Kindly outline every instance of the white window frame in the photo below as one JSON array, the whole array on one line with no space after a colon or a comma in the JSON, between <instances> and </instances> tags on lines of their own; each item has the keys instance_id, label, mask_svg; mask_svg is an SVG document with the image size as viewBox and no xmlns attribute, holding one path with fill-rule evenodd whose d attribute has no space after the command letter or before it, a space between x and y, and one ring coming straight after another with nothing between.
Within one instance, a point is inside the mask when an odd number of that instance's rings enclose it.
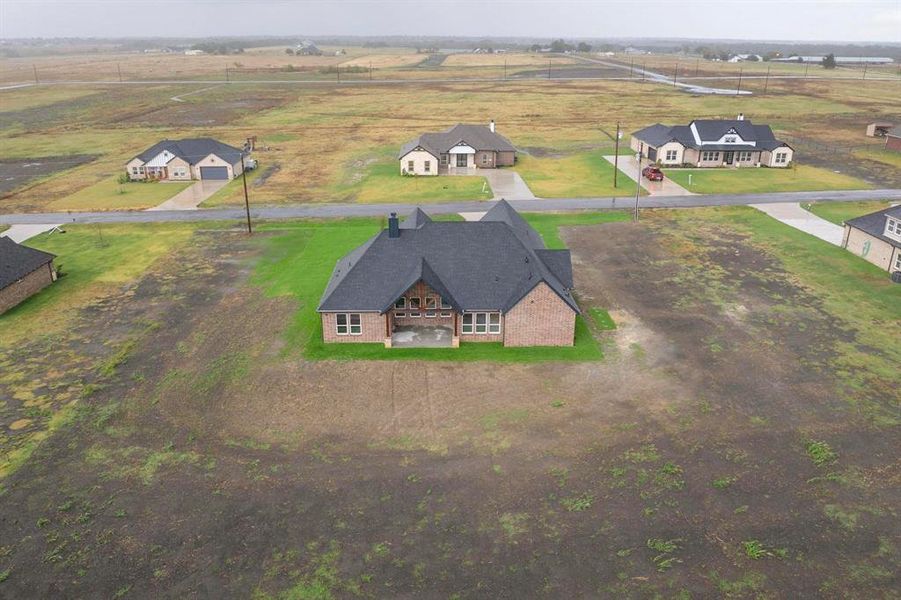
<instances>
[{"instance_id":1,"label":"white window frame","mask_svg":"<svg viewBox=\"0 0 901 600\"><path fill-rule=\"evenodd\" d=\"M473 312L471 313L463 313L461 332L462 334L485 335L495 335L500 334L502 329L501 322L501 316L499 312Z\"/></svg>"},{"instance_id":2,"label":"white window frame","mask_svg":"<svg viewBox=\"0 0 901 600\"><path fill-rule=\"evenodd\" d=\"M444 318L448 318L452 316L452 313L450 312L441 312L440 315L440 317Z\"/></svg>"},{"instance_id":3,"label":"white window frame","mask_svg":"<svg viewBox=\"0 0 901 600\"><path fill-rule=\"evenodd\" d=\"M425 301L425 308L428 310L434 310L438 308L438 299L433 296L426 296Z\"/></svg>"},{"instance_id":4,"label":"white window frame","mask_svg":"<svg viewBox=\"0 0 901 600\"><path fill-rule=\"evenodd\" d=\"M449 160L448 154L446 153L442 153L439 158L439 164L442 165L447 165Z\"/></svg>"},{"instance_id":5,"label":"white window frame","mask_svg":"<svg viewBox=\"0 0 901 600\"><path fill-rule=\"evenodd\" d=\"M719 151L702 151L702 155L701 160L704 162L711 162L720 160L720 155Z\"/></svg>"},{"instance_id":6,"label":"white window frame","mask_svg":"<svg viewBox=\"0 0 901 600\"><path fill-rule=\"evenodd\" d=\"M427 160L425 161L424 162L424 172L426 173L430 173L431 171L431 161Z\"/></svg>"},{"instance_id":7,"label":"white window frame","mask_svg":"<svg viewBox=\"0 0 901 600\"><path fill-rule=\"evenodd\" d=\"M894 269L897 270L901 271L901 251L899 251L896 255Z\"/></svg>"},{"instance_id":8,"label":"white window frame","mask_svg":"<svg viewBox=\"0 0 901 600\"><path fill-rule=\"evenodd\" d=\"M404 318L406 317L406 313L400 312L402 313L395 313L395 318Z\"/></svg>"},{"instance_id":9,"label":"white window frame","mask_svg":"<svg viewBox=\"0 0 901 600\"><path fill-rule=\"evenodd\" d=\"M336 313L335 323L336 329L336 335L342 336L351 335L362 335L362 319L360 313ZM356 324L353 323L356 319Z\"/></svg>"},{"instance_id":10,"label":"white window frame","mask_svg":"<svg viewBox=\"0 0 901 600\"><path fill-rule=\"evenodd\" d=\"M482 163L483 165L487 165L489 162L488 155L487 153L483 153L481 159L482 157Z\"/></svg>"},{"instance_id":11,"label":"white window frame","mask_svg":"<svg viewBox=\"0 0 901 600\"><path fill-rule=\"evenodd\" d=\"M669 162L677 160L678 152L677 150L672 150L672 149L666 151L666 156L665 161Z\"/></svg>"},{"instance_id":12,"label":"white window frame","mask_svg":"<svg viewBox=\"0 0 901 600\"><path fill-rule=\"evenodd\" d=\"M452 305L446 299L442 297L440 300L440 308L443 309L451 309Z\"/></svg>"},{"instance_id":13,"label":"white window frame","mask_svg":"<svg viewBox=\"0 0 901 600\"><path fill-rule=\"evenodd\" d=\"M408 298L408 305L411 310L420 310L422 306L421 298L416 296Z\"/></svg>"},{"instance_id":14,"label":"white window frame","mask_svg":"<svg viewBox=\"0 0 901 600\"><path fill-rule=\"evenodd\" d=\"M740 151L738 154L738 161L741 162L750 162L752 159L752 152L750 151Z\"/></svg>"},{"instance_id":15,"label":"white window frame","mask_svg":"<svg viewBox=\"0 0 901 600\"><path fill-rule=\"evenodd\" d=\"M886 217L887 220L885 230L885 235L890 238L895 239L901 240L901 220L898 220L892 217Z\"/></svg>"},{"instance_id":16,"label":"white window frame","mask_svg":"<svg viewBox=\"0 0 901 600\"><path fill-rule=\"evenodd\" d=\"M736 143L736 136L726 136L724 139L724 143Z\"/></svg>"},{"instance_id":17,"label":"white window frame","mask_svg":"<svg viewBox=\"0 0 901 600\"><path fill-rule=\"evenodd\" d=\"M776 152L774 159L774 164L787 164L787 152Z\"/></svg>"},{"instance_id":18,"label":"white window frame","mask_svg":"<svg viewBox=\"0 0 901 600\"><path fill-rule=\"evenodd\" d=\"M419 318L421 317L421 313L419 312L411 312L408 314L409 318Z\"/></svg>"},{"instance_id":19,"label":"white window frame","mask_svg":"<svg viewBox=\"0 0 901 600\"><path fill-rule=\"evenodd\" d=\"M473 313L463 313L461 321L461 334L474 334L474 320Z\"/></svg>"},{"instance_id":20,"label":"white window frame","mask_svg":"<svg viewBox=\"0 0 901 600\"><path fill-rule=\"evenodd\" d=\"M408 162L407 171L411 173L415 172L415 161L413 160L408 160Z\"/></svg>"},{"instance_id":21,"label":"white window frame","mask_svg":"<svg viewBox=\"0 0 901 600\"><path fill-rule=\"evenodd\" d=\"M434 311L426 311L424 315L427 318L433 318L437 317L437 313Z\"/></svg>"},{"instance_id":22,"label":"white window frame","mask_svg":"<svg viewBox=\"0 0 901 600\"><path fill-rule=\"evenodd\" d=\"M394 304L394 308L397 309L406 309L406 297L402 296L396 300Z\"/></svg>"}]
</instances>

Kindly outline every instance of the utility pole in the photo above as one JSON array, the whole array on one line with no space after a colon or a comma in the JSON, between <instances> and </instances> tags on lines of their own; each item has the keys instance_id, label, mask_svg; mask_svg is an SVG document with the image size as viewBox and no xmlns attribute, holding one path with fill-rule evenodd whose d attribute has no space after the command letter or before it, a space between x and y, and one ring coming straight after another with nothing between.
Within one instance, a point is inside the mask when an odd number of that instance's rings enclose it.
<instances>
[{"instance_id":1,"label":"utility pole","mask_svg":"<svg viewBox=\"0 0 901 600\"><path fill-rule=\"evenodd\" d=\"M548 79L552 78L551 77L551 61L549 58L548 65Z\"/></svg>"},{"instance_id":2,"label":"utility pole","mask_svg":"<svg viewBox=\"0 0 901 600\"><path fill-rule=\"evenodd\" d=\"M644 61L642 64L642 74L641 79L642 83L645 79L646 69L646 64Z\"/></svg>"},{"instance_id":3,"label":"utility pole","mask_svg":"<svg viewBox=\"0 0 901 600\"><path fill-rule=\"evenodd\" d=\"M740 68L740 72L739 74L736 95L740 95L742 78L743 68Z\"/></svg>"},{"instance_id":4,"label":"utility pole","mask_svg":"<svg viewBox=\"0 0 901 600\"><path fill-rule=\"evenodd\" d=\"M618 164L618 154L620 134L620 124L621 123L617 122L616 130L615 147L615 152L614 167L615 165L614 174L614 188L618 187L617 186Z\"/></svg>"},{"instance_id":5,"label":"utility pole","mask_svg":"<svg viewBox=\"0 0 901 600\"><path fill-rule=\"evenodd\" d=\"M246 217L247 231L250 236L252 234L251 217L250 218L249 203L248 192L246 178L246 168L244 160L244 156L242 153L242 171L243 187L245 203Z\"/></svg>"},{"instance_id":6,"label":"utility pole","mask_svg":"<svg viewBox=\"0 0 901 600\"><path fill-rule=\"evenodd\" d=\"M675 88L677 81L678 66L678 62L677 61L674 71L673 85Z\"/></svg>"},{"instance_id":7,"label":"utility pole","mask_svg":"<svg viewBox=\"0 0 901 600\"><path fill-rule=\"evenodd\" d=\"M507 76L507 61L505 58L504 63L504 73L503 78L506 82Z\"/></svg>"},{"instance_id":8,"label":"utility pole","mask_svg":"<svg viewBox=\"0 0 901 600\"><path fill-rule=\"evenodd\" d=\"M369 79L371 82L373 73L372 68L372 64L370 60L369 67Z\"/></svg>"},{"instance_id":9,"label":"utility pole","mask_svg":"<svg viewBox=\"0 0 901 600\"><path fill-rule=\"evenodd\" d=\"M340 83L340 65L336 65L336 74L337 82Z\"/></svg>"},{"instance_id":10,"label":"utility pole","mask_svg":"<svg viewBox=\"0 0 901 600\"><path fill-rule=\"evenodd\" d=\"M633 222L638 223L639 207L639 198L641 186L641 179L642 175L641 170L641 160L643 152L643 142L641 142L639 151L637 156L638 166L637 178L636 179L637 182L635 200L633 218Z\"/></svg>"},{"instance_id":11,"label":"utility pole","mask_svg":"<svg viewBox=\"0 0 901 600\"><path fill-rule=\"evenodd\" d=\"M36 84L40 83L39 82L38 76L36 68L36 65L33 64L34 79Z\"/></svg>"},{"instance_id":12,"label":"utility pole","mask_svg":"<svg viewBox=\"0 0 901 600\"><path fill-rule=\"evenodd\" d=\"M122 78L121 67L119 63L117 63L117 65L118 79L120 83L122 82Z\"/></svg>"},{"instance_id":13,"label":"utility pole","mask_svg":"<svg viewBox=\"0 0 901 600\"><path fill-rule=\"evenodd\" d=\"M804 79L807 79L808 75L809 65L811 63L805 63L805 68Z\"/></svg>"},{"instance_id":14,"label":"utility pole","mask_svg":"<svg viewBox=\"0 0 901 600\"><path fill-rule=\"evenodd\" d=\"M630 60L630 70L629 77L632 78L633 76L634 57L633 56Z\"/></svg>"},{"instance_id":15,"label":"utility pole","mask_svg":"<svg viewBox=\"0 0 901 600\"><path fill-rule=\"evenodd\" d=\"M866 78L868 63L864 63L864 70L862 79L864 79L865 81Z\"/></svg>"},{"instance_id":16,"label":"utility pole","mask_svg":"<svg viewBox=\"0 0 901 600\"><path fill-rule=\"evenodd\" d=\"M225 67L225 78L226 82L228 82L230 81L229 74L229 70L227 64Z\"/></svg>"},{"instance_id":17,"label":"utility pole","mask_svg":"<svg viewBox=\"0 0 901 600\"><path fill-rule=\"evenodd\" d=\"M695 77L697 77L699 72L699 62L700 58L699 56L696 60L696 64Z\"/></svg>"},{"instance_id":18,"label":"utility pole","mask_svg":"<svg viewBox=\"0 0 901 600\"><path fill-rule=\"evenodd\" d=\"M763 93L763 95L766 95L768 87L768 80L770 73L771 65L768 65L768 67L765 80L765 85Z\"/></svg>"}]
</instances>

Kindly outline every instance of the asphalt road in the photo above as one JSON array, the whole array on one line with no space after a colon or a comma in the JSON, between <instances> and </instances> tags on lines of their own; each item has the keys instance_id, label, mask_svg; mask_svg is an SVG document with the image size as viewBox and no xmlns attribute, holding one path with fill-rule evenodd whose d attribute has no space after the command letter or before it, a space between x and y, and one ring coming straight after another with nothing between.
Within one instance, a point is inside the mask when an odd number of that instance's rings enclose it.
<instances>
[{"instance_id":1,"label":"asphalt road","mask_svg":"<svg viewBox=\"0 0 901 600\"><path fill-rule=\"evenodd\" d=\"M901 189L800 192L784 192L761 194L669 196L643 196L639 202L641 208L679 208L780 203L786 202L891 200L901 202ZM244 209L202 209L190 211L110 211L88 212L27 213L0 215L0 224L115 223L234 220L244 218ZM407 214L415 204L322 204L255 207L250 210L253 219L335 218L384 216L391 212ZM603 209L630 209L634 207L634 198L599 198L578 198L515 200L509 201L518 211L532 212ZM438 214L484 211L490 205L484 201L470 201L421 205L428 213Z\"/></svg>"}]
</instances>

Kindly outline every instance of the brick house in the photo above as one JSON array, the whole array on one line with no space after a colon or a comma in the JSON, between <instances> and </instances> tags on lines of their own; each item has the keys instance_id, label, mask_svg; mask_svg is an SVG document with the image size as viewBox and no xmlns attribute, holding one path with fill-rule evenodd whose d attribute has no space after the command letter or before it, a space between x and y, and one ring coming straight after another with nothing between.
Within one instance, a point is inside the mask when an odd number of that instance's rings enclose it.
<instances>
[{"instance_id":1,"label":"brick house","mask_svg":"<svg viewBox=\"0 0 901 600\"><path fill-rule=\"evenodd\" d=\"M191 138L193 139L165 140L159 142L133 158L126 165L126 173L131 180L157 180L178 181L201 180L230 180L243 173L243 159L245 151L223 143L211 138Z\"/></svg>"},{"instance_id":2,"label":"brick house","mask_svg":"<svg viewBox=\"0 0 901 600\"><path fill-rule=\"evenodd\" d=\"M573 280L570 251L546 249L540 235L505 201L500 201L477 222L435 222L418 208L401 223L393 212L387 227L338 261L318 307L325 343L384 343L386 347L396 346L401 335L421 331L438 332L435 345L458 346L462 342L499 342L507 346L571 346L574 342L575 317L580 311L572 294Z\"/></svg>"},{"instance_id":3,"label":"brick house","mask_svg":"<svg viewBox=\"0 0 901 600\"><path fill-rule=\"evenodd\" d=\"M901 206L894 206L849 220L844 223L844 232L842 247L861 257L882 269L892 272L901 271Z\"/></svg>"},{"instance_id":4,"label":"brick house","mask_svg":"<svg viewBox=\"0 0 901 600\"><path fill-rule=\"evenodd\" d=\"M509 140L497 133L494 120L487 125L458 124L443 132L424 133L402 147L398 156L401 174L423 176L445 174L468 173L477 168L494 168L504 166L512 166L515 162L516 150Z\"/></svg>"},{"instance_id":5,"label":"brick house","mask_svg":"<svg viewBox=\"0 0 901 600\"><path fill-rule=\"evenodd\" d=\"M659 123L632 133L630 148L652 162L665 166L716 167L753 167L760 166L782 168L790 166L794 150L787 144L776 139L769 125L755 125L740 113L736 119L696 119L686 126L668 126Z\"/></svg>"},{"instance_id":6,"label":"brick house","mask_svg":"<svg viewBox=\"0 0 901 600\"><path fill-rule=\"evenodd\" d=\"M53 264L55 255L18 244L7 237L0 237L0 314L12 308L35 294L55 281L57 277Z\"/></svg>"}]
</instances>

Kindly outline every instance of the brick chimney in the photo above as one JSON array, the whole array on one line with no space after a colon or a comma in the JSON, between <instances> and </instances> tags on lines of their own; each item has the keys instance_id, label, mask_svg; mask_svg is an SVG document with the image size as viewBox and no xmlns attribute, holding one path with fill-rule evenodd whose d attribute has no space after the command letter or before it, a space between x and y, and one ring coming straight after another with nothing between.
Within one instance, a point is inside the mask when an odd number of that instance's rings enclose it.
<instances>
[{"instance_id":1,"label":"brick chimney","mask_svg":"<svg viewBox=\"0 0 901 600\"><path fill-rule=\"evenodd\" d=\"M490 131L490 132L495 133L495 129L496 129L495 125L495 121L493 119L491 120L490 121L488 126Z\"/></svg>"},{"instance_id":2,"label":"brick chimney","mask_svg":"<svg viewBox=\"0 0 901 600\"><path fill-rule=\"evenodd\" d=\"M388 221L388 226L389 238L399 238L400 235L399 222L396 212L391 212Z\"/></svg>"}]
</instances>

